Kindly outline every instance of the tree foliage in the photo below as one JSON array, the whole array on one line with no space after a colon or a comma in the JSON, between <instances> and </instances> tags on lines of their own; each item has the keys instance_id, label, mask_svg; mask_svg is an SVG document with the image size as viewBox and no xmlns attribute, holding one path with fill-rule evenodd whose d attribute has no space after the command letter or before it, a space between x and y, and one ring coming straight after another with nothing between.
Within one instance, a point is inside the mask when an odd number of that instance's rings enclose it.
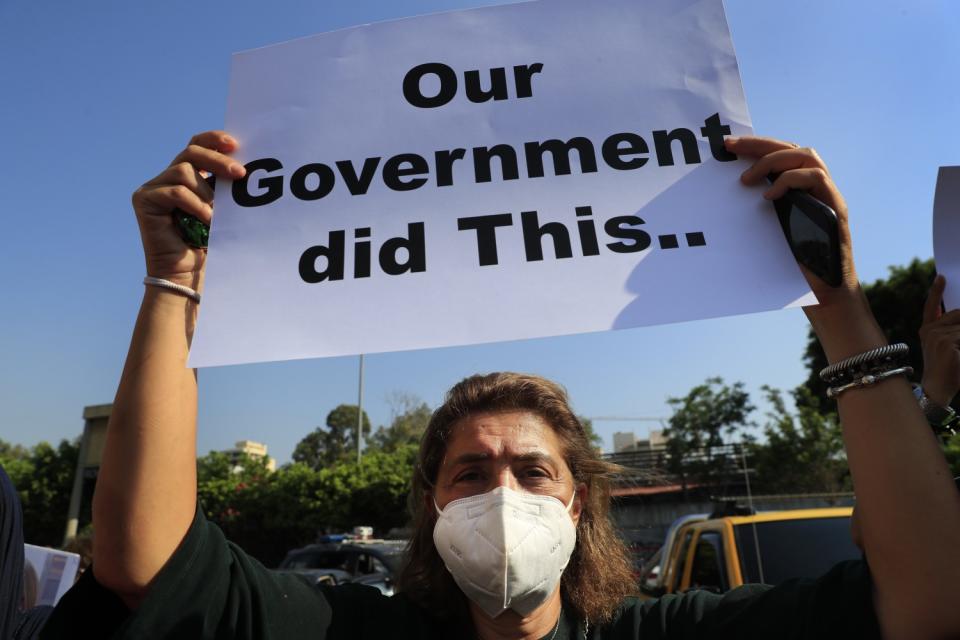
<instances>
[{"instance_id":1,"label":"tree foliage","mask_svg":"<svg viewBox=\"0 0 960 640\"><path fill-rule=\"evenodd\" d=\"M6 470L19 494L23 510L24 538L26 542L42 546L59 546L63 540L79 451L79 441L63 440L55 447L44 441L29 449L0 441L0 462Z\"/></svg>"},{"instance_id":2,"label":"tree foliage","mask_svg":"<svg viewBox=\"0 0 960 640\"><path fill-rule=\"evenodd\" d=\"M229 521L235 514L238 494L250 487L255 486L266 479L270 474L264 458L256 458L243 453L233 455L215 450L197 459L198 496L208 518L221 524Z\"/></svg>"},{"instance_id":3,"label":"tree foliage","mask_svg":"<svg viewBox=\"0 0 960 640\"><path fill-rule=\"evenodd\" d=\"M432 415L432 408L415 395L402 393L394 393L391 399L392 413L390 425L386 427L379 427L369 440L370 451L392 452L405 445L418 445Z\"/></svg>"},{"instance_id":4,"label":"tree foliage","mask_svg":"<svg viewBox=\"0 0 960 640\"><path fill-rule=\"evenodd\" d=\"M851 488L839 423L835 414L820 414L808 396L809 392L803 385L792 393L797 409L791 412L781 391L767 386L761 387L769 409L762 427L764 438L758 442L747 430L753 423L751 417L755 408L741 381L728 386L719 378L710 378L683 397L668 400L674 409L667 431L668 470L679 476L685 485L690 482L712 485L723 485L740 477L743 463L738 459L740 448L723 450L724 445L744 443L748 457L748 465L756 472L751 479L752 490L765 493L810 493L846 491Z\"/></svg>"},{"instance_id":5,"label":"tree foliage","mask_svg":"<svg viewBox=\"0 0 960 640\"><path fill-rule=\"evenodd\" d=\"M944 449L946 457L955 478L960 476L960 434L957 434L950 437L945 444Z\"/></svg>"},{"instance_id":6,"label":"tree foliage","mask_svg":"<svg viewBox=\"0 0 960 640\"><path fill-rule=\"evenodd\" d=\"M794 416L788 411L782 394L779 390L764 386L763 390L771 407L763 430L765 438L763 443L751 443L748 447L750 458L749 464L756 472L753 489L758 492L774 494L795 493L837 492L849 490L851 486L840 427L835 414L824 415L814 409L806 395L810 392L802 386L793 391L798 413Z\"/></svg>"},{"instance_id":7,"label":"tree foliage","mask_svg":"<svg viewBox=\"0 0 960 640\"><path fill-rule=\"evenodd\" d=\"M671 472L680 475L685 487L691 477L701 483L718 483L731 473L729 457L716 452L716 448L732 442L738 442L746 437L745 429L750 425L748 418L754 408L742 382L726 385L720 377L713 377L690 390L686 396L678 398L669 398L668 403L673 409L665 434L667 438L668 466Z\"/></svg>"},{"instance_id":8,"label":"tree foliage","mask_svg":"<svg viewBox=\"0 0 960 640\"><path fill-rule=\"evenodd\" d=\"M919 332L922 321L923 306L936 273L934 261L915 259L905 266L890 266L888 277L865 286L864 291L875 317L890 343L903 342L909 346L910 351L907 364L914 369L913 379L918 381L922 379L924 367ZM814 333L811 328L804 356L804 360L808 369L808 379L802 384L806 392L802 394L797 390L798 404L804 404L821 412L829 419L836 420L833 404L825 402L826 386L819 378L819 371L827 365L826 357ZM945 453L955 475L960 475L960 437L954 437L945 444ZM960 393L952 403L954 409L960 411Z\"/></svg>"},{"instance_id":9,"label":"tree foliage","mask_svg":"<svg viewBox=\"0 0 960 640\"><path fill-rule=\"evenodd\" d=\"M318 470L300 462L287 465L272 473L267 473L261 462L248 458L241 459L241 464L233 465L225 454L214 452L198 461L200 499L206 515L223 529L227 537L269 566L277 565L288 550L314 542L319 532L347 532L355 525L370 525L379 534L407 523L406 501L416 455L416 446L401 445L391 452L380 451L364 454L360 466L353 460L336 462Z\"/></svg>"},{"instance_id":10,"label":"tree foliage","mask_svg":"<svg viewBox=\"0 0 960 640\"><path fill-rule=\"evenodd\" d=\"M599 449L602 447L603 443L602 437L596 433L593 427L593 422L590 418L583 416L577 416L583 428L588 441L594 448Z\"/></svg>"},{"instance_id":11,"label":"tree foliage","mask_svg":"<svg viewBox=\"0 0 960 640\"><path fill-rule=\"evenodd\" d=\"M313 469L318 470L338 462L355 459L357 448L357 417L359 409L357 405L340 404L327 415L325 427L318 427L302 439L296 446L292 455L294 461L305 464ZM364 410L363 415L363 434L365 438L369 437L371 427L369 418Z\"/></svg>"}]
</instances>

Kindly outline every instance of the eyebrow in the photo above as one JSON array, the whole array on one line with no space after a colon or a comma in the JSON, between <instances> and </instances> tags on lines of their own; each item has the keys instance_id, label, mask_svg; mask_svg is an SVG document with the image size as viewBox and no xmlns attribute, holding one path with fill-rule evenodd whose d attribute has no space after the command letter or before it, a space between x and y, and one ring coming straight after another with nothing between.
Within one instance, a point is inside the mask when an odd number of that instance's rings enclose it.
<instances>
[{"instance_id":1,"label":"eyebrow","mask_svg":"<svg viewBox=\"0 0 960 640\"><path fill-rule=\"evenodd\" d=\"M530 451L518 455L511 458L511 463L516 462L544 462L558 468L557 460L547 453L542 451ZM489 452L468 452L458 456L450 462L450 466L454 466L490 460L495 456Z\"/></svg>"}]
</instances>

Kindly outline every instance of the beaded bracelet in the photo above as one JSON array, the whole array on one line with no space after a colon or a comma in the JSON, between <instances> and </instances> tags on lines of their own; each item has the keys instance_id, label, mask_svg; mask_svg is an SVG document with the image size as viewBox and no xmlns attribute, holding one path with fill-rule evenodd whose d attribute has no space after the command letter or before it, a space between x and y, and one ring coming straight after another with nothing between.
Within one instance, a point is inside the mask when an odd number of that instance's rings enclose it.
<instances>
[{"instance_id":1,"label":"beaded bracelet","mask_svg":"<svg viewBox=\"0 0 960 640\"><path fill-rule=\"evenodd\" d=\"M913 367L905 366L880 372L875 374L867 374L850 382L836 386L829 387L827 390L827 397L832 399L837 397L843 392L848 390L872 385L885 379L893 376L902 374L908 376L913 375Z\"/></svg>"},{"instance_id":2,"label":"beaded bracelet","mask_svg":"<svg viewBox=\"0 0 960 640\"><path fill-rule=\"evenodd\" d=\"M909 349L905 343L898 343L881 347L844 359L825 368L819 373L821 380L831 386L836 386L845 384L868 375L876 375L905 365Z\"/></svg>"}]
</instances>

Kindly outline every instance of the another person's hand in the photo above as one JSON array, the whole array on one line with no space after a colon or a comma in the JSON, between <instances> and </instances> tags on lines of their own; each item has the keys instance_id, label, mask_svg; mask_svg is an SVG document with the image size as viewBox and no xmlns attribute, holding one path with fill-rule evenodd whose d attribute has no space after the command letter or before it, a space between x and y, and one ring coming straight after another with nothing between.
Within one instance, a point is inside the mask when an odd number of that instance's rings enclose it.
<instances>
[{"instance_id":1,"label":"another person's hand","mask_svg":"<svg viewBox=\"0 0 960 640\"><path fill-rule=\"evenodd\" d=\"M921 384L927 397L942 407L948 407L960 386L960 310L955 310L945 313L941 311L942 298L945 287L945 278L938 274L931 288L923 309L923 321L919 333L923 352L924 370Z\"/></svg>"},{"instance_id":2,"label":"another person's hand","mask_svg":"<svg viewBox=\"0 0 960 640\"><path fill-rule=\"evenodd\" d=\"M199 288L207 251L188 247L178 232L171 213L178 208L207 224L212 220L213 191L206 183L202 172L226 179L235 179L245 175L245 168L227 155L237 150L237 141L223 131L208 131L194 136L184 150L176 156L167 169L135 191L132 200L140 230L145 255L147 275L166 279L188 287Z\"/></svg>"}]
</instances>

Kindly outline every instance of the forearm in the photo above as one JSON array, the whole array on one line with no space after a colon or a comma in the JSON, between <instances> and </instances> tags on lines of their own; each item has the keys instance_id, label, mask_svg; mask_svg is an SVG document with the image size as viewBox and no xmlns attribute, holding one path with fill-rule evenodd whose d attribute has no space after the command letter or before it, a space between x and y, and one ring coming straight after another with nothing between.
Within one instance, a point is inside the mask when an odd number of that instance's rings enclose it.
<instances>
[{"instance_id":1,"label":"forearm","mask_svg":"<svg viewBox=\"0 0 960 640\"><path fill-rule=\"evenodd\" d=\"M960 556L956 542L960 533L960 498L938 444L913 397L905 377L895 377L872 386L846 391L839 397L838 408L856 495L864 546L875 581L878 614L889 637L934 637L959 628L960 616L952 591L960 578ZM831 363L887 343L858 291L855 301L808 312Z\"/></svg>"},{"instance_id":2,"label":"forearm","mask_svg":"<svg viewBox=\"0 0 960 640\"><path fill-rule=\"evenodd\" d=\"M196 505L196 428L197 390L195 372L185 367L197 306L186 297L155 287L146 287L144 296L107 430L106 442L93 505L94 529L94 570L99 582L119 593L129 605L136 605L149 584L179 545L194 516Z\"/></svg>"}]
</instances>

